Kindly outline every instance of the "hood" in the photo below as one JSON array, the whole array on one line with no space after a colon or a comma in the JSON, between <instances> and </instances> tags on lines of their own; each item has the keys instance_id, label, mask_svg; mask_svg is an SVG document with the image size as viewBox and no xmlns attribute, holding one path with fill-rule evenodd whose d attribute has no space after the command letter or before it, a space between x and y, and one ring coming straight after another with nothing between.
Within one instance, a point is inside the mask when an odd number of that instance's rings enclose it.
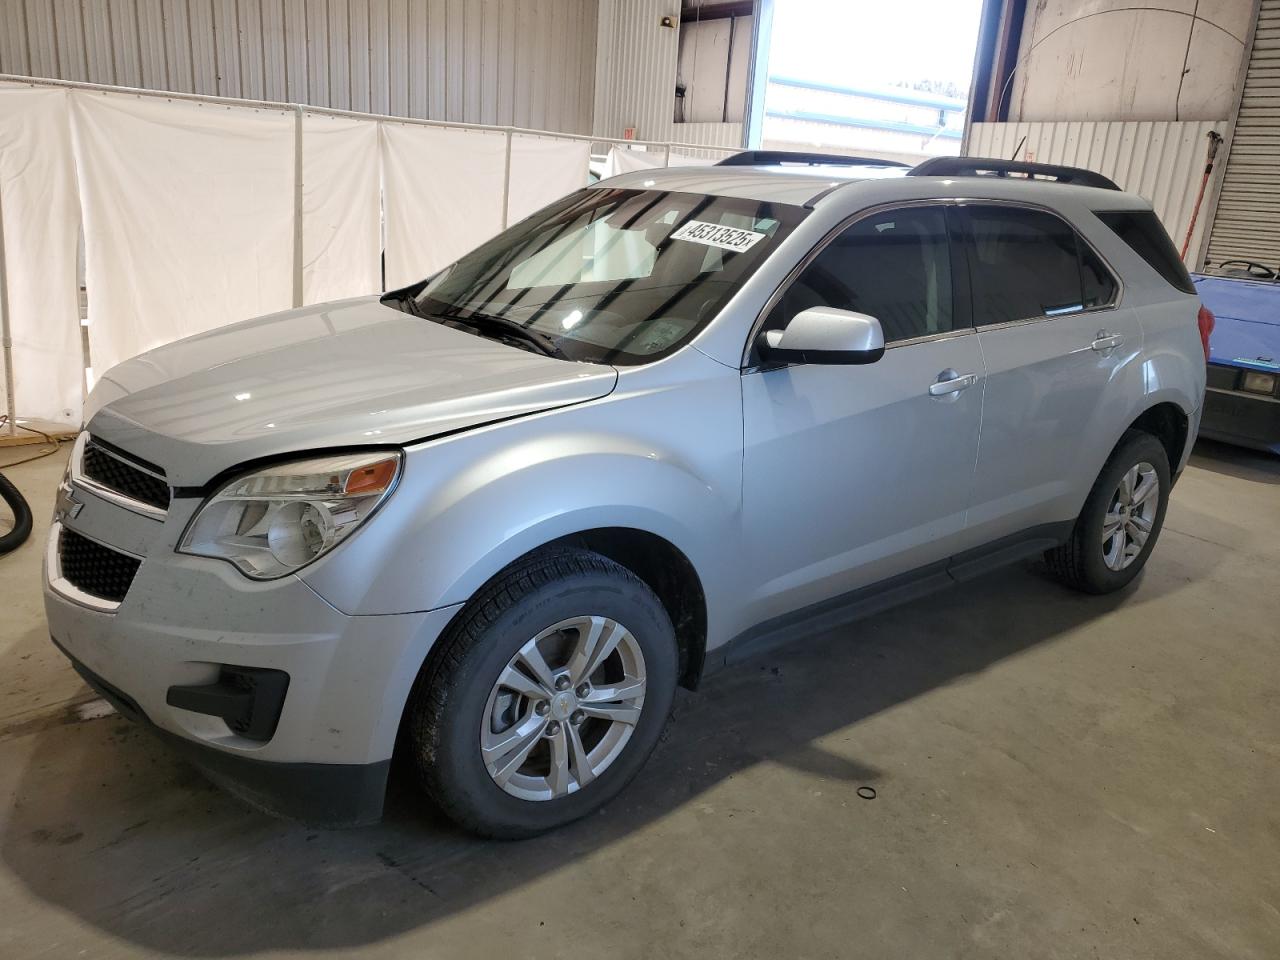
<instances>
[{"instance_id":1,"label":"hood","mask_svg":"<svg viewBox=\"0 0 1280 960\"><path fill-rule=\"evenodd\" d=\"M1211 362L1224 365L1243 366L1261 370L1275 371L1280 368L1280 283L1251 281L1243 278L1198 277L1193 278L1203 303L1215 314L1216 324L1210 339Z\"/></svg>"},{"instance_id":2,"label":"hood","mask_svg":"<svg viewBox=\"0 0 1280 960\"><path fill-rule=\"evenodd\" d=\"M554 359L403 313L374 297L298 309L227 327L163 346L120 364L104 376L89 398L86 414L90 433L164 469L175 486L200 486L219 473L249 460L285 453L357 445L403 444L508 418L603 397L614 388L618 372L609 366Z\"/></svg>"}]
</instances>

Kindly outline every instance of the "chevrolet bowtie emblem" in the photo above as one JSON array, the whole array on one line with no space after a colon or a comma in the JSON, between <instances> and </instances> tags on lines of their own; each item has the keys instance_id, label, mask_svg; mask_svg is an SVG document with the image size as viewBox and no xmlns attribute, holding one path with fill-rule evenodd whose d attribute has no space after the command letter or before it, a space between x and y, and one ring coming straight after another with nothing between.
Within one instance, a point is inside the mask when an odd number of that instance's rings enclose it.
<instances>
[{"instance_id":1,"label":"chevrolet bowtie emblem","mask_svg":"<svg viewBox=\"0 0 1280 960\"><path fill-rule=\"evenodd\" d=\"M82 509L83 503L77 500L70 485L64 482L59 485L55 503L54 520L59 522L69 519L74 519Z\"/></svg>"}]
</instances>

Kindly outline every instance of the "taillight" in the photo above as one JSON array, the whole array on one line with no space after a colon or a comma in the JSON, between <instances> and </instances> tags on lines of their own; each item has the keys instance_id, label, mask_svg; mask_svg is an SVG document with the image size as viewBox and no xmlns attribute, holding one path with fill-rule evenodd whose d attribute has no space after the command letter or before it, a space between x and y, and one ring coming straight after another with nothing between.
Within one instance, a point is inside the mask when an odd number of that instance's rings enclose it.
<instances>
[{"instance_id":1,"label":"taillight","mask_svg":"<svg viewBox=\"0 0 1280 960\"><path fill-rule=\"evenodd\" d=\"M1210 354L1210 337L1216 325L1215 315L1206 306L1201 305L1198 313L1197 322L1206 362L1208 362Z\"/></svg>"}]
</instances>

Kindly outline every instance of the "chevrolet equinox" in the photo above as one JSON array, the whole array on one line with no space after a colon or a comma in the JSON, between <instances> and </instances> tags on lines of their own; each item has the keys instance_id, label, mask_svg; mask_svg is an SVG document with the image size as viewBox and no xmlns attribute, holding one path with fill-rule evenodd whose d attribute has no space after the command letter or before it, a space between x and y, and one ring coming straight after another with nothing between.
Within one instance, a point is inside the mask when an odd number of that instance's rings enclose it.
<instances>
[{"instance_id":1,"label":"chevrolet equinox","mask_svg":"<svg viewBox=\"0 0 1280 960\"><path fill-rule=\"evenodd\" d=\"M912 169L748 153L711 167L643 171L605 180L538 211L427 279L395 292L291 310L181 340L118 365L93 390L59 495L44 567L50 636L95 691L185 753L215 781L273 813L331 825L377 819L393 752L398 746L437 805L465 828L494 838L528 836L578 818L614 797L643 765L665 725L675 692L744 654L1036 554L1069 586L1097 594L1124 588L1148 561L1200 419L1211 320L1149 204L1089 170L948 157Z\"/></svg>"}]
</instances>

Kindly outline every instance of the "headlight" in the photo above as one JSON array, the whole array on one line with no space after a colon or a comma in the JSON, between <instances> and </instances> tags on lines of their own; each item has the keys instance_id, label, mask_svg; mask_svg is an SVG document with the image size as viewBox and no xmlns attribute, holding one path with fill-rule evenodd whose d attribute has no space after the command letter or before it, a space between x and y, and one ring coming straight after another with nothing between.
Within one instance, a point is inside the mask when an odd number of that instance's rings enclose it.
<instances>
[{"instance_id":1,"label":"headlight","mask_svg":"<svg viewBox=\"0 0 1280 960\"><path fill-rule=\"evenodd\" d=\"M1245 371L1242 383L1242 390L1267 395L1274 393L1277 380L1276 376L1268 373Z\"/></svg>"},{"instance_id":2,"label":"headlight","mask_svg":"<svg viewBox=\"0 0 1280 960\"><path fill-rule=\"evenodd\" d=\"M228 482L197 511L178 546L179 553L226 559L251 578L263 580L281 577L302 567L328 552L358 528L390 493L400 474L402 454L379 451L373 453L331 456L281 464L250 473Z\"/></svg>"}]
</instances>

